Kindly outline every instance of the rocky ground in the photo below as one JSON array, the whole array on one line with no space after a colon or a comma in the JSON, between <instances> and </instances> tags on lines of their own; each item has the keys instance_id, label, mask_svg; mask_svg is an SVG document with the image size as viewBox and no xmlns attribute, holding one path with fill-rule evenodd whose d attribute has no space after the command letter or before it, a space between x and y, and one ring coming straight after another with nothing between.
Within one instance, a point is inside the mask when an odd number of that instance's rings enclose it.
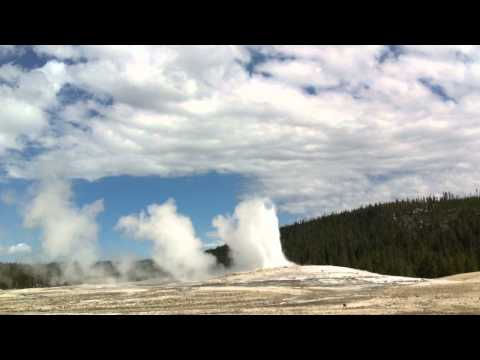
<instances>
[{"instance_id":1,"label":"rocky ground","mask_svg":"<svg viewBox=\"0 0 480 360\"><path fill-rule=\"evenodd\" d=\"M160 280L118 284L90 285L0 291L0 314L212 314L471 314L480 314L480 273L462 274L434 280L388 276L348 268L329 266L293 266L232 274L203 282L177 283Z\"/></svg>"}]
</instances>

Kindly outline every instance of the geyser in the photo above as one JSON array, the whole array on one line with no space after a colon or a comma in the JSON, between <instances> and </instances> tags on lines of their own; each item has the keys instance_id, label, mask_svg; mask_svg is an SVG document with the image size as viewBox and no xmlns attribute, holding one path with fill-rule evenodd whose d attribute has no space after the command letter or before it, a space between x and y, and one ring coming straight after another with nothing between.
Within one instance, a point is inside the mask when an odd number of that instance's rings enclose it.
<instances>
[{"instance_id":1,"label":"geyser","mask_svg":"<svg viewBox=\"0 0 480 360\"><path fill-rule=\"evenodd\" d=\"M214 218L212 224L217 230L218 236L227 244L231 251L232 259L235 268L239 270L252 270L260 268L267 268L287 266L291 264L285 257L281 247L279 225L275 207L272 202L267 199L257 199L244 200L236 207L233 216L224 216L220 215Z\"/></svg>"},{"instance_id":2,"label":"geyser","mask_svg":"<svg viewBox=\"0 0 480 360\"><path fill-rule=\"evenodd\" d=\"M201 240L195 236L195 232L191 220L178 212L173 198L162 204L152 204L138 214L133 214L120 218L115 228L139 240L149 240L154 244L152 257L156 264L169 273L177 280L200 280L223 273L225 269L217 266L214 256L204 252ZM252 270L260 268L266 268L287 266L291 264L285 257L282 251L280 239L279 225L275 207L268 199L251 199L241 202L235 209L233 216L218 216L213 219L213 225L217 230L218 237L224 241L230 248L233 262L233 270Z\"/></svg>"},{"instance_id":3,"label":"geyser","mask_svg":"<svg viewBox=\"0 0 480 360\"><path fill-rule=\"evenodd\" d=\"M98 258L97 240L98 228L95 217L104 210L103 200L98 200L81 208L77 208L72 199L73 195L70 181L53 177L42 180L36 189L33 197L24 210L24 226L29 229L38 228L42 231L41 241L43 250L48 259L71 261L81 266L83 270L88 269Z\"/></svg>"},{"instance_id":4,"label":"geyser","mask_svg":"<svg viewBox=\"0 0 480 360\"><path fill-rule=\"evenodd\" d=\"M178 213L174 199L170 199L162 205L154 204L148 206L147 211L142 211L139 215L133 214L120 218L116 226L117 229L131 235L138 240L149 240L153 242L154 246L153 260L163 269L170 273L176 280L200 280L208 277L213 274L216 262L214 256L203 252L201 240L196 237L193 226L189 218Z\"/></svg>"}]
</instances>

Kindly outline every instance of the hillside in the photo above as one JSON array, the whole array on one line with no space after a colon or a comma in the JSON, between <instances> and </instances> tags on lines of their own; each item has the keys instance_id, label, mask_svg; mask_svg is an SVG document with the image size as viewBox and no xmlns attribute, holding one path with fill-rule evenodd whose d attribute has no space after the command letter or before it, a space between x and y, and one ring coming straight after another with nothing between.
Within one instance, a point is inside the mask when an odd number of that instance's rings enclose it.
<instances>
[{"instance_id":1,"label":"hillside","mask_svg":"<svg viewBox=\"0 0 480 360\"><path fill-rule=\"evenodd\" d=\"M480 270L480 196L457 197L446 193L440 198L430 197L404 200L381 204L375 204L350 211L346 211L296 223L281 228L281 241L284 252L288 259L298 264L307 265L330 265L343 266L385 274L407 276L432 278ZM222 264L228 262L228 249L225 246L212 250Z\"/></svg>"}]
</instances>

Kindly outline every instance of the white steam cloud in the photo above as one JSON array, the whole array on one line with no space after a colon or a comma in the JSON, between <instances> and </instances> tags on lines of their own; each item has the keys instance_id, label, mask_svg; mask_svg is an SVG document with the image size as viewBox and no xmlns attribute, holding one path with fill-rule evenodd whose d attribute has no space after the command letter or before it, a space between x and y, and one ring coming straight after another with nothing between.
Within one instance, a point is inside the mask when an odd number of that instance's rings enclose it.
<instances>
[{"instance_id":1,"label":"white steam cloud","mask_svg":"<svg viewBox=\"0 0 480 360\"><path fill-rule=\"evenodd\" d=\"M153 259L161 268L168 272L175 278L179 280L198 280L208 277L213 271L216 263L215 258L211 255L203 252L201 240L196 237L193 226L189 218L178 213L174 199L170 199L162 205L154 204L148 206L147 211L143 211L138 215L133 214L120 218L116 226L117 229L131 235L138 240L149 240L153 242L154 246Z\"/></svg>"},{"instance_id":2,"label":"white steam cloud","mask_svg":"<svg viewBox=\"0 0 480 360\"><path fill-rule=\"evenodd\" d=\"M285 258L281 247L279 225L275 207L269 200L263 199L250 199L242 202L236 207L233 216L224 216L220 215L214 218L212 224L217 230L218 236L227 244L230 249L234 266L242 270L251 270L261 268L269 268L276 267L287 266L291 263Z\"/></svg>"},{"instance_id":3,"label":"white steam cloud","mask_svg":"<svg viewBox=\"0 0 480 360\"><path fill-rule=\"evenodd\" d=\"M40 183L31 202L25 209L24 218L24 226L29 229L38 228L42 230L42 248L49 259L73 261L85 268L90 267L98 257L97 241L98 227L96 223L96 216L104 210L103 200L98 200L81 208L77 208L72 200L71 184L67 181L55 178L44 180Z\"/></svg>"},{"instance_id":4,"label":"white steam cloud","mask_svg":"<svg viewBox=\"0 0 480 360\"><path fill-rule=\"evenodd\" d=\"M50 178L40 183L24 212L24 226L31 229L38 228L42 231L42 247L45 255L54 260L65 260L69 263L76 266L80 265L82 272L92 273L92 266L98 258L97 243L98 227L96 223L96 216L103 211L103 200L98 200L80 208L76 207L72 199L71 183L57 178ZM152 204L138 214L132 214L119 218L115 228L137 240L150 240L153 244L153 259L158 266L180 281L201 280L224 273L223 267L217 265L215 257L205 252L202 241L196 235L191 220L178 212L174 199L170 199L162 204ZM211 221L216 230L216 236L230 248L234 271L286 266L290 264L282 252L279 227L275 206L268 199L249 199L238 204L232 216L219 215ZM27 244L16 244L8 253L26 253L32 251Z\"/></svg>"},{"instance_id":5,"label":"white steam cloud","mask_svg":"<svg viewBox=\"0 0 480 360\"><path fill-rule=\"evenodd\" d=\"M204 252L201 240L197 238L191 221L188 217L177 213L176 203L172 198L163 204L152 204L145 211L120 218L115 228L139 240L151 240L154 245L153 258L156 263L178 280L195 280L204 279L224 271L215 266L215 258L211 255ZM213 224L217 229L217 236L229 246L235 270L249 270L274 267L286 266L290 264L282 252L280 238L279 225L275 207L268 200L260 199L245 200L236 207L233 217L220 215L214 218Z\"/></svg>"}]
</instances>

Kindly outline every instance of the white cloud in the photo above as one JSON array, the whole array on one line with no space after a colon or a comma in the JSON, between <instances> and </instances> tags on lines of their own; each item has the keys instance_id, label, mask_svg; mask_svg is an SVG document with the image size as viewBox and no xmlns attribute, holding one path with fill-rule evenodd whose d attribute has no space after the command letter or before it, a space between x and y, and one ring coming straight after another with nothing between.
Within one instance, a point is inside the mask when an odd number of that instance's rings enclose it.
<instances>
[{"instance_id":1,"label":"white cloud","mask_svg":"<svg viewBox=\"0 0 480 360\"><path fill-rule=\"evenodd\" d=\"M31 248L28 244L23 243L19 243L8 247L7 252L9 255L13 255L22 254L31 253L32 249Z\"/></svg>"},{"instance_id":2,"label":"white cloud","mask_svg":"<svg viewBox=\"0 0 480 360\"><path fill-rule=\"evenodd\" d=\"M23 243L19 243L17 244L11 245L7 247L0 246L0 255L22 255L26 254L31 253L32 249L31 248L28 244Z\"/></svg>"},{"instance_id":3,"label":"white cloud","mask_svg":"<svg viewBox=\"0 0 480 360\"><path fill-rule=\"evenodd\" d=\"M81 56L81 48L77 46L67 45L35 45L33 47L36 52L41 55L46 55L53 56L59 59L63 60L67 59L71 59L78 60Z\"/></svg>"},{"instance_id":4,"label":"white cloud","mask_svg":"<svg viewBox=\"0 0 480 360\"><path fill-rule=\"evenodd\" d=\"M309 216L371 202L442 191L472 191L479 186L480 172L476 165L480 159L480 109L477 105L480 92L480 47L404 47L401 53L380 62L381 57L390 49L380 46L261 46L254 48L268 57L256 70L272 74L267 78L256 72L251 77L241 64L249 61L248 47L239 46L83 46L58 48L40 47L35 50L58 57L87 60L68 65L53 61L40 71L15 72L12 68L0 67L0 77L19 78L20 88L3 87L6 119L0 133L6 137L0 147L22 149L21 134L32 134L45 151L31 160L15 157L2 160L10 177L36 178L45 173L92 179L119 174L172 176L216 171L243 174L254 180L247 192L273 198L281 210ZM106 105L91 99L64 106L59 105L55 95L67 81L99 98L111 98L114 105ZM47 127L44 108L56 106L60 120ZM312 96L303 90L306 86L315 86L319 92ZM454 101L443 101L441 90ZM421 79L428 80L431 88L422 83Z\"/></svg>"},{"instance_id":5,"label":"white cloud","mask_svg":"<svg viewBox=\"0 0 480 360\"><path fill-rule=\"evenodd\" d=\"M66 81L65 64L54 61L50 61L42 67L32 71L24 70L17 66L9 64L0 67L0 155L8 150L24 150L27 141L36 141L48 127L48 118L47 111L53 109L57 104L56 95Z\"/></svg>"}]
</instances>

